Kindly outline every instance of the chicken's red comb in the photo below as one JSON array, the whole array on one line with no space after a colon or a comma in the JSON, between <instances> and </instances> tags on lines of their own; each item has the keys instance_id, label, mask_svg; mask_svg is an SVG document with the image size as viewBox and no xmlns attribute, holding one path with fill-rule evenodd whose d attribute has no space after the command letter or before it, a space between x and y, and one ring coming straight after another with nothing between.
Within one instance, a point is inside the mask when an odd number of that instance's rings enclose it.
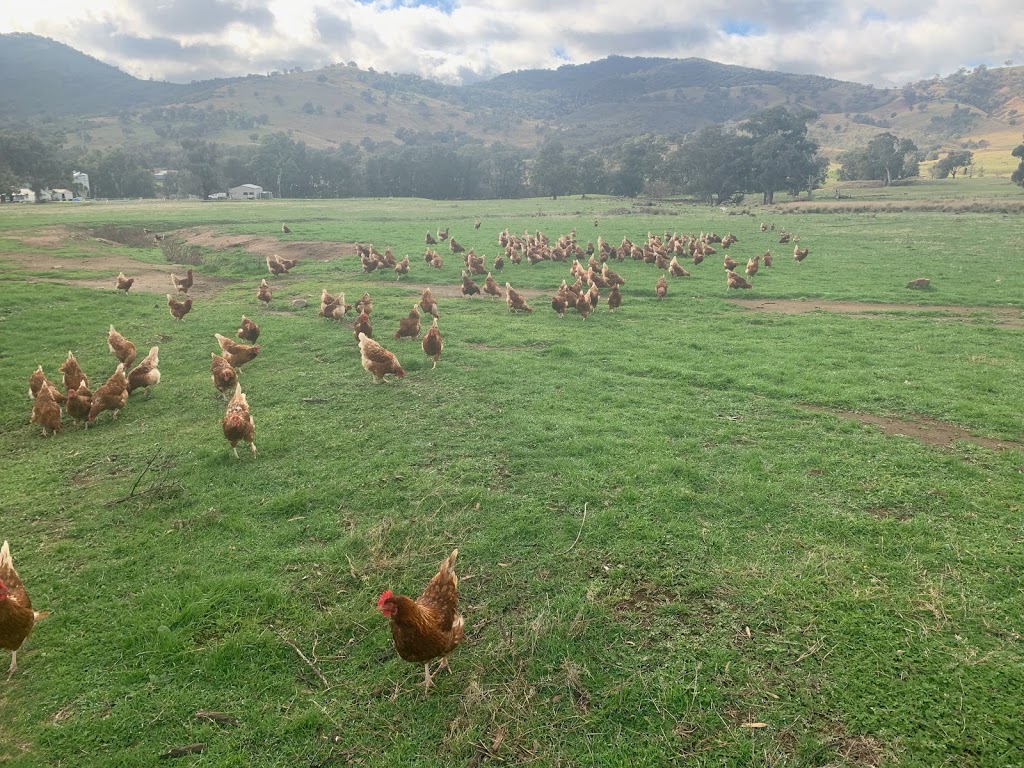
<instances>
[{"instance_id":1,"label":"chicken's red comb","mask_svg":"<svg viewBox=\"0 0 1024 768\"><path fill-rule=\"evenodd\" d=\"M393 596L393 592L391 590L387 590L383 593L382 593L378 601L377 608L380 609L386 601L387 601Z\"/></svg>"}]
</instances>

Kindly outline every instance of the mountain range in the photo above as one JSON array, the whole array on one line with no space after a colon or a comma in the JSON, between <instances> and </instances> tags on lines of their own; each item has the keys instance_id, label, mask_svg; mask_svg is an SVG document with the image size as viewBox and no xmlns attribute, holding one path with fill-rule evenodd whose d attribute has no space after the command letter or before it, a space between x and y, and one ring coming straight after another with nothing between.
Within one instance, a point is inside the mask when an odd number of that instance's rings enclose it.
<instances>
[{"instance_id":1,"label":"mountain range","mask_svg":"<svg viewBox=\"0 0 1024 768\"><path fill-rule=\"evenodd\" d=\"M1024 110L1024 67L976 68L890 90L822 77L736 67L696 58L681 59L609 57L592 63L510 73L466 86L449 86L415 76L376 72L345 63L314 71L295 70L181 84L140 80L55 40L19 33L0 36L0 119L63 128L67 146L102 149L126 145L159 154L184 138L202 138L230 145L249 145L264 134L282 130L316 148L385 141L409 143L466 139L531 148L554 136L566 143L599 147L633 134L658 133L674 140L707 124L743 120L772 105L809 109L817 115L811 132L831 157L886 130L912 138L926 153L967 147L996 174L1017 166L1008 152L1020 142L1019 112Z\"/></svg>"}]
</instances>

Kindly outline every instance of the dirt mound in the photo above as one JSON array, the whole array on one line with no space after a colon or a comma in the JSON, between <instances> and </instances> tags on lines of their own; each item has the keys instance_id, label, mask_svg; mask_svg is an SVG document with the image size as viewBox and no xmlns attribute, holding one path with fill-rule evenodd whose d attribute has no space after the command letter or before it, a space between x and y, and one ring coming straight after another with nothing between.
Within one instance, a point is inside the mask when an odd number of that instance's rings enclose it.
<instances>
[{"instance_id":1,"label":"dirt mound","mask_svg":"<svg viewBox=\"0 0 1024 768\"><path fill-rule=\"evenodd\" d=\"M920 313L925 312L946 314L951 319L961 319L965 320L993 318L997 324L1013 327L1024 327L1024 320L1021 309L996 307L937 305L889 304L845 301L811 300L786 300L782 299L762 300L736 299L729 298L727 302L751 311L775 313L788 315L823 312L861 316L902 313Z\"/></svg>"},{"instance_id":2,"label":"dirt mound","mask_svg":"<svg viewBox=\"0 0 1024 768\"><path fill-rule=\"evenodd\" d=\"M357 256L356 243L341 243L317 241L282 240L274 236L223 235L209 230L180 230L173 235L187 244L215 250L225 250L240 248L257 255L264 256L276 254L282 258L293 259L305 259L321 261L328 261Z\"/></svg>"}]
</instances>

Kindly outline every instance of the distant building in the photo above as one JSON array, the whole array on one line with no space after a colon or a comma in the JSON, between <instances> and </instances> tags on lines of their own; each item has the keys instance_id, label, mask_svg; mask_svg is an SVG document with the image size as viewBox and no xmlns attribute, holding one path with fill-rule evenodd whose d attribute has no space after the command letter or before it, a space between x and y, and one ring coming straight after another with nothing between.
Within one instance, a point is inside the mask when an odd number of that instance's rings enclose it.
<instances>
[{"instance_id":1,"label":"distant building","mask_svg":"<svg viewBox=\"0 0 1024 768\"><path fill-rule=\"evenodd\" d=\"M26 188L19 188L13 195L13 202L30 202L34 203L36 200L36 196L33 190Z\"/></svg>"},{"instance_id":2,"label":"distant building","mask_svg":"<svg viewBox=\"0 0 1024 768\"><path fill-rule=\"evenodd\" d=\"M253 184L243 184L238 186L230 188L228 192L229 199L236 200L253 200L260 199L263 195L263 187Z\"/></svg>"},{"instance_id":3,"label":"distant building","mask_svg":"<svg viewBox=\"0 0 1024 768\"><path fill-rule=\"evenodd\" d=\"M76 195L72 190L60 188L58 189L49 190L49 199L52 201L71 201Z\"/></svg>"},{"instance_id":4,"label":"distant building","mask_svg":"<svg viewBox=\"0 0 1024 768\"><path fill-rule=\"evenodd\" d=\"M73 186L76 186L80 188L85 196L89 196L90 192L90 183L88 174L83 172L74 171L72 176Z\"/></svg>"}]
</instances>

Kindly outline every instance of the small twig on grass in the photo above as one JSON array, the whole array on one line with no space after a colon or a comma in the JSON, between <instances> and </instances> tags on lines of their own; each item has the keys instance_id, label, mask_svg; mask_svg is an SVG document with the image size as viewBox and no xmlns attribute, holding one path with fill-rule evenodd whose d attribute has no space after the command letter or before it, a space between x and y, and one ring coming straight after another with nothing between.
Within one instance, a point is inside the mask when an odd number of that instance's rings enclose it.
<instances>
[{"instance_id":1,"label":"small twig on grass","mask_svg":"<svg viewBox=\"0 0 1024 768\"><path fill-rule=\"evenodd\" d=\"M205 751L207 743L197 743L172 749L165 753L159 755L159 759L172 759L191 754L196 754Z\"/></svg>"},{"instance_id":2,"label":"small twig on grass","mask_svg":"<svg viewBox=\"0 0 1024 768\"><path fill-rule=\"evenodd\" d=\"M809 649L794 660L786 663L786 665L794 665L815 654L823 647L824 638L821 638L813 644Z\"/></svg>"},{"instance_id":3,"label":"small twig on grass","mask_svg":"<svg viewBox=\"0 0 1024 768\"><path fill-rule=\"evenodd\" d=\"M110 506L141 497L170 488L183 489L178 481L164 482L163 477L155 477L153 481L145 491L135 492L146 474L152 471L153 465L160 456L162 449L158 448L146 465L136 478L127 495L109 501L105 506ZM166 464L159 468L166 472L170 465Z\"/></svg>"},{"instance_id":4,"label":"small twig on grass","mask_svg":"<svg viewBox=\"0 0 1024 768\"><path fill-rule=\"evenodd\" d=\"M234 717L220 712L204 710L199 710L196 714L197 719L229 725L238 725L240 721Z\"/></svg>"},{"instance_id":5,"label":"small twig on grass","mask_svg":"<svg viewBox=\"0 0 1024 768\"><path fill-rule=\"evenodd\" d=\"M329 682L320 669L316 666L314 662L309 659L297 645L275 629L272 629L284 643L293 649L303 662L316 674L323 684L325 688L329 689L331 687Z\"/></svg>"},{"instance_id":6,"label":"small twig on grass","mask_svg":"<svg viewBox=\"0 0 1024 768\"><path fill-rule=\"evenodd\" d=\"M580 540L583 528L584 527L587 515L587 502L585 502L583 512L583 516L579 530L576 538L573 543L563 554L568 554L576 545Z\"/></svg>"}]
</instances>

